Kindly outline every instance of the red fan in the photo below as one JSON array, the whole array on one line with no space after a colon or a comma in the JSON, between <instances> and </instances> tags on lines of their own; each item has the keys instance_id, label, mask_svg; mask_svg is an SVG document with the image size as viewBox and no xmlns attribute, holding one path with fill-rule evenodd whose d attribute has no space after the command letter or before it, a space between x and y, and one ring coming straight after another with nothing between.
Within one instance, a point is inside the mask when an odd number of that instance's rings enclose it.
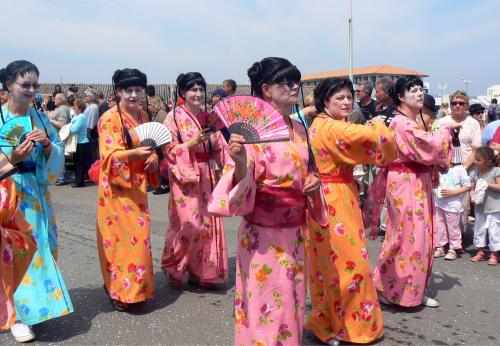
<instances>
[{"instance_id":1,"label":"red fan","mask_svg":"<svg viewBox=\"0 0 500 346\"><path fill-rule=\"evenodd\" d=\"M251 96L230 96L222 100L216 104L212 112L207 118L207 125L219 129L223 127L227 127L229 132L242 135L245 139L247 144L281 141L289 141L289 129L282 116L272 105L258 98ZM215 112L217 117L213 116Z\"/></svg>"}]
</instances>

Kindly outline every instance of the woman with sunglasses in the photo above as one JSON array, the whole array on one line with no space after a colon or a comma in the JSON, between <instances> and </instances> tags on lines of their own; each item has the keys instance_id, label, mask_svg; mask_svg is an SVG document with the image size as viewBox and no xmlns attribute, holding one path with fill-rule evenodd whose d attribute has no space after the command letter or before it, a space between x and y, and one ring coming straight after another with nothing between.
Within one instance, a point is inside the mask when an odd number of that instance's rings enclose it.
<instances>
[{"instance_id":1,"label":"woman with sunglasses","mask_svg":"<svg viewBox=\"0 0 500 346\"><path fill-rule=\"evenodd\" d=\"M448 126L452 123L457 123L461 125L459 135L461 155L466 169L469 170L474 164L474 150L482 146L482 132L480 123L469 114L469 97L464 91L458 90L450 95L451 114L438 120L438 127L443 126ZM466 231L466 228L471 209L470 194L463 194L461 202L463 210L461 214L461 225L462 233Z\"/></svg>"},{"instance_id":2,"label":"woman with sunglasses","mask_svg":"<svg viewBox=\"0 0 500 346\"><path fill-rule=\"evenodd\" d=\"M172 134L173 142L165 147L165 159L168 164L168 179L170 183L170 192L168 208L169 219L161 265L170 286L174 288L181 288L186 275L191 283L204 288L215 288L215 285L227 282L228 272L228 263L224 227L221 219L208 215L206 208L213 189L217 182L217 177L226 160L226 144L220 131L214 133L212 129L205 127L206 113L203 112L206 98L206 83L202 75L196 71L177 76L177 95L184 100L183 105L175 107L166 117L165 124Z\"/></svg>"},{"instance_id":3,"label":"woman with sunglasses","mask_svg":"<svg viewBox=\"0 0 500 346\"><path fill-rule=\"evenodd\" d=\"M397 113L390 126L395 132L395 141L398 151L398 158L378 173L373 183L380 191L385 192L388 214L386 235L373 272L373 279L379 294L379 301L385 304L395 304L406 307L412 307L422 305L430 307L439 307L438 301L426 295L433 264L434 229L433 216L433 189L434 185L433 176L435 166L447 167L451 153L451 130L459 128L461 125L453 122L432 132L421 129L416 119L420 116L424 103L423 81L414 77L401 77L397 82L391 94L395 104ZM374 209L381 208L379 203Z\"/></svg>"},{"instance_id":4,"label":"woman with sunglasses","mask_svg":"<svg viewBox=\"0 0 500 346\"><path fill-rule=\"evenodd\" d=\"M10 162L19 168L19 172L13 175L17 194L19 198L19 208L32 227L38 249L20 287L14 295L18 322L10 330L17 341L28 341L36 338L30 326L72 312L73 308L66 286L56 263L57 257L57 228L48 186L55 183L64 163L64 149L56 131L47 116L31 107L38 87L39 70L35 65L27 61L14 61L5 68L0 70L0 82L9 92L9 100L1 109L0 125L17 117L28 116L33 126L33 130L27 134L25 141L15 148L2 147Z\"/></svg>"},{"instance_id":5,"label":"woman with sunglasses","mask_svg":"<svg viewBox=\"0 0 500 346\"><path fill-rule=\"evenodd\" d=\"M236 134L231 135L229 143L229 154L231 158L224 169L225 173L214 190L208 210L220 216L243 216L239 231L236 270L235 314L235 345L301 345L304 321L306 290L304 245L307 230L306 215L306 196L318 196L320 184L319 177L311 170L312 159L309 155L307 132L303 124L289 117L293 105L297 102L301 75L299 70L286 59L270 57L255 63L247 70L253 94L274 106L281 114L289 127L290 141L245 145L244 137ZM322 216L326 219L326 207Z\"/></svg>"},{"instance_id":6,"label":"woman with sunglasses","mask_svg":"<svg viewBox=\"0 0 500 346\"><path fill-rule=\"evenodd\" d=\"M129 68L115 71L112 80L114 88L120 99L117 105L103 114L98 123L99 145L99 154L101 161L99 179L97 219L97 239L101 270L105 284L104 288L114 308L119 311L129 311L130 304L142 302L153 298L154 288L153 267L151 254L150 233L150 216L148 207L147 190L148 185L158 186L158 158L153 147L143 147L133 129L141 124L149 121L148 114L141 109L141 102L147 83L146 75L138 70Z\"/></svg>"}]
</instances>

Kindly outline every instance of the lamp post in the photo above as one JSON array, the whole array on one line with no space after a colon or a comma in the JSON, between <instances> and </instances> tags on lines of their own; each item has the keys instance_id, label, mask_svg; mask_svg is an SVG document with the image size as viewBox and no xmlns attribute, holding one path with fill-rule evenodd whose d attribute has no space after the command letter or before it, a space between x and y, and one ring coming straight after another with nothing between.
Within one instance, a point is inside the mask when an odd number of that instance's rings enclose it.
<instances>
[{"instance_id":1,"label":"lamp post","mask_svg":"<svg viewBox=\"0 0 500 346\"><path fill-rule=\"evenodd\" d=\"M467 95L468 92L468 86L471 82L471 80L467 80L466 78L462 78L463 81L465 85L465 91Z\"/></svg>"},{"instance_id":2,"label":"lamp post","mask_svg":"<svg viewBox=\"0 0 500 346\"><path fill-rule=\"evenodd\" d=\"M349 77L352 83L353 81L354 83L353 76L353 54L352 25L352 0L349 0L349 17L348 21L349 27L349 35L348 39L349 45Z\"/></svg>"}]
</instances>

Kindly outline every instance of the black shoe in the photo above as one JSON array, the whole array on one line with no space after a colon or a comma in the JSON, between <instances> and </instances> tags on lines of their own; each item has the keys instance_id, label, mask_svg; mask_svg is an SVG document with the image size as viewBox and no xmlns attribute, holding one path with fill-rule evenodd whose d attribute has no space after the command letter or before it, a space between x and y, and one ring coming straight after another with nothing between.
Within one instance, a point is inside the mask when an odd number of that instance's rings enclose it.
<instances>
[{"instance_id":1,"label":"black shoe","mask_svg":"<svg viewBox=\"0 0 500 346\"><path fill-rule=\"evenodd\" d=\"M153 193L155 195L159 195L169 193L170 191L169 187L159 187L161 188L157 188Z\"/></svg>"},{"instance_id":2,"label":"black shoe","mask_svg":"<svg viewBox=\"0 0 500 346\"><path fill-rule=\"evenodd\" d=\"M55 184L57 186L61 186L66 185L70 182L63 180L57 180Z\"/></svg>"},{"instance_id":3,"label":"black shoe","mask_svg":"<svg viewBox=\"0 0 500 346\"><path fill-rule=\"evenodd\" d=\"M75 183L71 184L71 187L74 188L85 187L85 184L84 183L80 184Z\"/></svg>"}]
</instances>

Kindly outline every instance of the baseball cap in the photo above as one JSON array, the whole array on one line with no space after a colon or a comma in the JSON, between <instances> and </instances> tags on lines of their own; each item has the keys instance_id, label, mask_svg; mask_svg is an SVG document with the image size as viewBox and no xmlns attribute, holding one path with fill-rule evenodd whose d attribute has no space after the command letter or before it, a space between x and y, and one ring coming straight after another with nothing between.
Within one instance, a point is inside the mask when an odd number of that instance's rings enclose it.
<instances>
[{"instance_id":1,"label":"baseball cap","mask_svg":"<svg viewBox=\"0 0 500 346\"><path fill-rule=\"evenodd\" d=\"M472 113L480 112L484 111L485 108L480 104L478 103L474 103L469 106L469 112Z\"/></svg>"}]
</instances>

